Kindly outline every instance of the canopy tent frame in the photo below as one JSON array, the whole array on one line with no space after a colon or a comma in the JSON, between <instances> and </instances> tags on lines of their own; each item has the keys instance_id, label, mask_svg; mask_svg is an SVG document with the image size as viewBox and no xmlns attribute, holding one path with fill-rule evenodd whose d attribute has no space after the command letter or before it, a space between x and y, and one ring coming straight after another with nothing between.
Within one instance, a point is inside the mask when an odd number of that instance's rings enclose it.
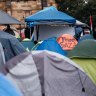
<instances>
[{"instance_id":1,"label":"canopy tent frame","mask_svg":"<svg viewBox=\"0 0 96 96\"><path fill-rule=\"evenodd\" d=\"M34 26L47 25L51 24L49 25L57 25L55 24L60 25L75 25L76 21L76 19L70 16L65 13L59 11L53 6L49 7L48 7L32 15L25 18L25 22L28 22L26 23L30 26L28 27ZM36 26L37 37L37 41L39 37L39 26L38 28Z\"/></svg>"}]
</instances>

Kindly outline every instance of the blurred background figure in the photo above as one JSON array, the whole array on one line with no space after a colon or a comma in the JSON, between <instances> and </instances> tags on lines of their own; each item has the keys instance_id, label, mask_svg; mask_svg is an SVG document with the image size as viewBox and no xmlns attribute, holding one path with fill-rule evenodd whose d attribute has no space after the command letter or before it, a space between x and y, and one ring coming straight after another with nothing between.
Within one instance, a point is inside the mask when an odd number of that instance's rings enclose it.
<instances>
[{"instance_id":1,"label":"blurred background figure","mask_svg":"<svg viewBox=\"0 0 96 96\"><path fill-rule=\"evenodd\" d=\"M9 24L5 25L7 26L6 29L2 30L10 34L15 36L15 34L13 30L11 29Z\"/></svg>"},{"instance_id":2,"label":"blurred background figure","mask_svg":"<svg viewBox=\"0 0 96 96\"><path fill-rule=\"evenodd\" d=\"M80 39L81 35L83 32L83 31L82 27L75 27L75 33L74 38L78 41Z\"/></svg>"},{"instance_id":3,"label":"blurred background figure","mask_svg":"<svg viewBox=\"0 0 96 96\"><path fill-rule=\"evenodd\" d=\"M26 38L30 39L34 30L34 27L28 28L30 27L26 26L25 31L25 38Z\"/></svg>"},{"instance_id":4,"label":"blurred background figure","mask_svg":"<svg viewBox=\"0 0 96 96\"><path fill-rule=\"evenodd\" d=\"M90 29L86 28L83 30L85 36L85 34L90 34Z\"/></svg>"}]
</instances>

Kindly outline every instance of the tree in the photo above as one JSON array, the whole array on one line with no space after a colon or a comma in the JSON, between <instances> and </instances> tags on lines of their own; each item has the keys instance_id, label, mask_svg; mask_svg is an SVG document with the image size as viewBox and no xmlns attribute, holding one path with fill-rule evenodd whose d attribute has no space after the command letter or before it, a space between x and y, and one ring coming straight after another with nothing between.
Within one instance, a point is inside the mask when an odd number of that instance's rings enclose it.
<instances>
[{"instance_id":1,"label":"tree","mask_svg":"<svg viewBox=\"0 0 96 96\"><path fill-rule=\"evenodd\" d=\"M84 2L83 0L56 0L57 6L58 4L58 9L61 11L71 14L74 16L77 10L77 9L81 8Z\"/></svg>"},{"instance_id":2,"label":"tree","mask_svg":"<svg viewBox=\"0 0 96 96\"><path fill-rule=\"evenodd\" d=\"M90 14L92 14L93 18L93 25L96 26L96 0L56 0L56 2L58 6L58 10L62 11L63 12L67 13L77 19L88 24L89 26L89 22Z\"/></svg>"}]
</instances>

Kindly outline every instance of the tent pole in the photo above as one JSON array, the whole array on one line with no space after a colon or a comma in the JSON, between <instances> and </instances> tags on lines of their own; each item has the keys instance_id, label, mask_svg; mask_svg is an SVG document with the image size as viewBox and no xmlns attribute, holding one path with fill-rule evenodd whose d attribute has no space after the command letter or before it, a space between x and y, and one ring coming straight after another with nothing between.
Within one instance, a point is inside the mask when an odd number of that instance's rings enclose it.
<instances>
[{"instance_id":1,"label":"tent pole","mask_svg":"<svg viewBox=\"0 0 96 96\"><path fill-rule=\"evenodd\" d=\"M37 42L39 38L39 25L36 26L37 34Z\"/></svg>"},{"instance_id":2,"label":"tent pole","mask_svg":"<svg viewBox=\"0 0 96 96\"><path fill-rule=\"evenodd\" d=\"M30 26L30 39L31 37L31 31L32 31Z\"/></svg>"}]
</instances>

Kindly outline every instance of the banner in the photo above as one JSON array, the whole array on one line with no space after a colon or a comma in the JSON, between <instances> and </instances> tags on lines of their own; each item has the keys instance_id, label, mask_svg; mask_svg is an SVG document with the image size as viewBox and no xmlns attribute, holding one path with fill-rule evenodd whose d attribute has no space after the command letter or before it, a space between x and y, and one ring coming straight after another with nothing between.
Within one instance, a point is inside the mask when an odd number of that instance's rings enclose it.
<instances>
[{"instance_id":1,"label":"banner","mask_svg":"<svg viewBox=\"0 0 96 96\"><path fill-rule=\"evenodd\" d=\"M75 44L76 46L78 42L77 41L74 37L69 34L64 34L58 38L57 41L60 45L62 48L62 49L67 50L72 50L75 46Z\"/></svg>"}]
</instances>

